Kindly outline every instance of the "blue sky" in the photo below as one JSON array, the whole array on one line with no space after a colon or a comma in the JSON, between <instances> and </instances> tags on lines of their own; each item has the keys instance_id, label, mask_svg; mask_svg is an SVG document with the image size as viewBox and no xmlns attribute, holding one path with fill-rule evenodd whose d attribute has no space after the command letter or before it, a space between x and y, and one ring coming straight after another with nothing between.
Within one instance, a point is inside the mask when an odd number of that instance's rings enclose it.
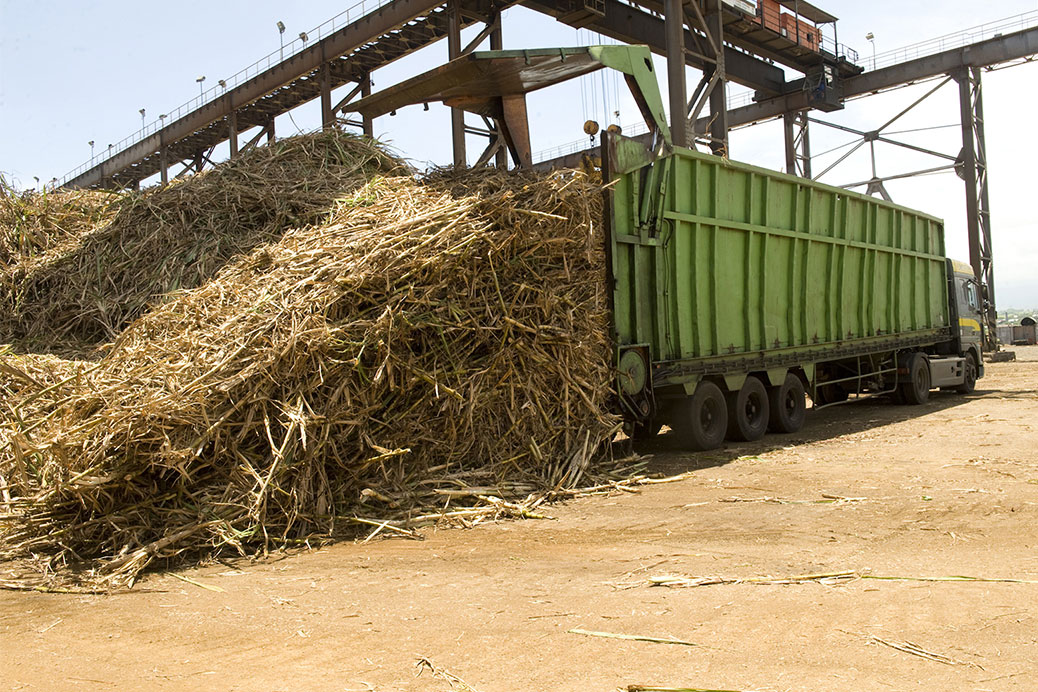
<instances>
[{"instance_id":1,"label":"blue sky","mask_svg":"<svg viewBox=\"0 0 1038 692\"><path fill-rule=\"evenodd\" d=\"M174 5L110 0L31 3L0 0L0 173L23 188L58 177L91 158L88 141L94 140L97 153L141 128L141 107L149 121L198 95L197 76L206 75L206 88L279 48L278 20L286 24L286 39L310 30L353 4L320 0L292 4L267 0L208 2L182 0ZM1038 63L989 73L984 76L995 256L996 293L1000 307L1038 307L1038 224L1034 210L1033 162L1038 159L1038 140L1033 133L1033 114L1038 111ZM873 47L864 36L872 31L877 54L991 21L1038 10L1038 0L1000 0L984 3L962 0L933 3L819 1L819 5L840 17L839 39L860 51L862 63L870 63ZM530 115L535 152L582 139L581 125L589 116L604 123L618 109L624 125L635 122L634 109L622 82L611 76L598 75L530 97ZM434 105L427 113L416 107L376 121L376 134L419 166L450 161L449 111ZM895 201L946 219L948 254L967 259L963 183L951 173L889 183ZM596 43L599 37L567 27L523 8L510 9L504 17L505 48L539 47ZM825 119L866 130L880 126L933 84L858 100ZM779 169L784 163L781 128L773 122L741 130L732 134L732 158ZM897 132L957 124L957 90L952 83L891 128ZM376 91L446 61L446 46L442 42L374 73ZM879 174L892 174L939 165L939 161L884 146L877 151ZM898 134L903 140L956 155L962 142L957 127ZM841 185L870 177L865 148L823 179ZM312 130L320 120L313 102L278 120L278 135ZM850 142L851 136L816 126L812 131L812 150L817 153ZM815 161L816 173L840 153L836 152ZM470 138L469 153L474 159L481 147L477 138ZM699 80L697 71L688 71L690 86Z\"/></svg>"}]
</instances>

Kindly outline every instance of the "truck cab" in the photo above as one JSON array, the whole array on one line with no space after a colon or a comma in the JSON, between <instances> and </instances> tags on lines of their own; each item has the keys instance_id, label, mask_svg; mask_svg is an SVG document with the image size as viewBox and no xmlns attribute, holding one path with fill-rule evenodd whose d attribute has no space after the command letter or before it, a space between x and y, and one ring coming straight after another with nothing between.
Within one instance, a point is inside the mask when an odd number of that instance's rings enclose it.
<instances>
[{"instance_id":1,"label":"truck cab","mask_svg":"<svg viewBox=\"0 0 1038 692\"><path fill-rule=\"evenodd\" d=\"M949 304L953 338L953 349L957 355L970 358L975 369L978 378L984 375L984 362L982 356L984 309L981 298L983 293L971 266L967 263L952 259L948 259Z\"/></svg>"}]
</instances>

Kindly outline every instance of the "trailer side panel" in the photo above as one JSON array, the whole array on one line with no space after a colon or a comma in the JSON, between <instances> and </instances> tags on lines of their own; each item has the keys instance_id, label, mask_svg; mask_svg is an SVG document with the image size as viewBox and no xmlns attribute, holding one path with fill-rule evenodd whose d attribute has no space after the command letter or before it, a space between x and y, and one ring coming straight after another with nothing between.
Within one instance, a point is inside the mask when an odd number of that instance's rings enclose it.
<instances>
[{"instance_id":1,"label":"trailer side panel","mask_svg":"<svg viewBox=\"0 0 1038 692\"><path fill-rule=\"evenodd\" d=\"M942 221L881 200L803 179L679 148L654 162L612 174L611 235L616 343L646 345L657 374L702 371L727 372L753 366L819 360L833 355L937 341L949 326ZM612 157L622 162L625 140L617 137Z\"/></svg>"}]
</instances>

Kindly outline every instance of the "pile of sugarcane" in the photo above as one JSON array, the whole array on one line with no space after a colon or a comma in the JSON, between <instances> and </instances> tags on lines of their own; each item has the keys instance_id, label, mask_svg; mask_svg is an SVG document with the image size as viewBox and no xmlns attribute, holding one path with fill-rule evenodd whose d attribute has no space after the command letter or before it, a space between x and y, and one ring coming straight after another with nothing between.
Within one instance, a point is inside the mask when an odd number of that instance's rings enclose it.
<instances>
[{"instance_id":1,"label":"pile of sugarcane","mask_svg":"<svg viewBox=\"0 0 1038 692\"><path fill-rule=\"evenodd\" d=\"M38 211L31 219L0 233L0 237L33 235L32 252L18 252L0 272L0 340L14 341L33 351L88 354L94 346L114 339L131 321L164 299L169 292L197 287L211 278L232 257L278 239L287 230L319 221L336 197L366 182L373 174L403 172L402 164L378 146L333 130L297 137L252 150L213 169L169 185L126 194L81 191L7 196L7 206L25 208L28 199ZM47 236L47 228L62 228L63 218L73 217L66 233ZM16 210L5 214L0 206L0 224L16 215ZM11 242L0 240L0 259ZM105 223L87 223L95 218Z\"/></svg>"},{"instance_id":2,"label":"pile of sugarcane","mask_svg":"<svg viewBox=\"0 0 1038 692\"><path fill-rule=\"evenodd\" d=\"M612 382L599 185L580 173L522 174L483 171L428 178L371 174L366 184L339 195L321 223L297 227L233 260L196 288L175 293L130 323L95 362L0 353L0 559L33 560L41 572L109 586L131 583L154 560L199 559L228 552L252 555L315 536L340 535L376 518L397 525L472 488L508 484L544 489L574 485L619 426L608 407ZM220 210L198 212L218 219Z\"/></svg>"},{"instance_id":3,"label":"pile of sugarcane","mask_svg":"<svg viewBox=\"0 0 1038 692\"><path fill-rule=\"evenodd\" d=\"M0 176L0 270L6 271L15 264L26 262L64 243L73 241L88 231L103 225L116 211L121 195L106 191L79 190L43 191L31 190L17 191Z\"/></svg>"}]
</instances>

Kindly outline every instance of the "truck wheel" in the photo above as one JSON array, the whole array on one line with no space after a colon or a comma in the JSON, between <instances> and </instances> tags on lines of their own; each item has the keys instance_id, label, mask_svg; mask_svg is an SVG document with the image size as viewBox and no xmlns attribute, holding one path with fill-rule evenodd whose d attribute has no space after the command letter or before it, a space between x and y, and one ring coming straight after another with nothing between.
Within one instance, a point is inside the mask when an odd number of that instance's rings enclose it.
<instances>
[{"instance_id":1,"label":"truck wheel","mask_svg":"<svg viewBox=\"0 0 1038 692\"><path fill-rule=\"evenodd\" d=\"M920 353L915 353L910 358L908 364L909 375L908 380L901 384L901 393L905 403L912 405L918 405L926 403L929 398L931 378L928 362L925 356Z\"/></svg>"},{"instance_id":2,"label":"truck wheel","mask_svg":"<svg viewBox=\"0 0 1038 692\"><path fill-rule=\"evenodd\" d=\"M963 383L955 387L955 391L962 394L969 394L974 391L977 379L977 366L972 354L967 354L964 365L964 379Z\"/></svg>"},{"instance_id":3,"label":"truck wheel","mask_svg":"<svg viewBox=\"0 0 1038 692\"><path fill-rule=\"evenodd\" d=\"M748 376L739 391L728 395L728 420L727 433L729 439L743 441L753 441L761 439L767 431L770 414L769 397L763 384L757 377Z\"/></svg>"},{"instance_id":4,"label":"truck wheel","mask_svg":"<svg viewBox=\"0 0 1038 692\"><path fill-rule=\"evenodd\" d=\"M789 372L781 385L769 389L770 418L767 428L773 432L784 433L791 433L799 431L805 422L806 412L805 390L801 381L796 375Z\"/></svg>"},{"instance_id":5,"label":"truck wheel","mask_svg":"<svg viewBox=\"0 0 1038 692\"><path fill-rule=\"evenodd\" d=\"M694 451L704 451L719 447L724 440L728 419L724 396L717 384L707 381L699 383L692 397L685 399L676 406L672 418L672 426L682 447Z\"/></svg>"}]
</instances>

